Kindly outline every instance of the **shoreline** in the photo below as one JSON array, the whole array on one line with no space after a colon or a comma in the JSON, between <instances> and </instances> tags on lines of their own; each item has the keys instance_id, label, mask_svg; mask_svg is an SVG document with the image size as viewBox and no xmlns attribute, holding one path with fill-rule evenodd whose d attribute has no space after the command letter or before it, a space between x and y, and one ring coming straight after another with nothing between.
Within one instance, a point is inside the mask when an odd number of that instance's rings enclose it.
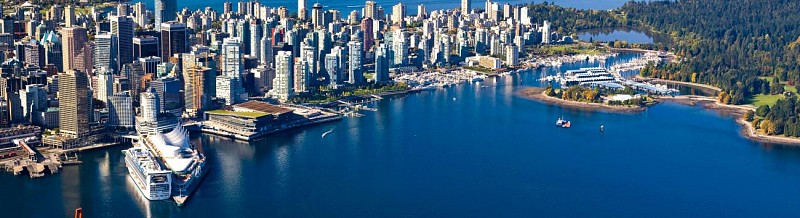
<instances>
[{"instance_id":1,"label":"shoreline","mask_svg":"<svg viewBox=\"0 0 800 218\"><path fill-rule=\"evenodd\" d=\"M692 106L699 106L709 110L734 115L735 122L741 126L740 133L743 137L756 142L789 146L800 146L800 138L795 138L773 135L766 135L759 132L753 127L751 123L743 119L742 117L748 110L753 111L756 109L752 107L740 105L727 105L721 104L711 97L699 96L680 96L676 97L661 97L656 99Z\"/></svg>"},{"instance_id":2,"label":"shoreline","mask_svg":"<svg viewBox=\"0 0 800 218\"><path fill-rule=\"evenodd\" d=\"M704 92L710 93L716 95L723 90L719 88L714 86L704 84L688 82L668 80L655 78L651 78L643 77L640 75L635 75L634 80L642 81L660 84L675 85L683 86L700 90Z\"/></svg>"},{"instance_id":3,"label":"shoreline","mask_svg":"<svg viewBox=\"0 0 800 218\"><path fill-rule=\"evenodd\" d=\"M644 106L612 106L599 103L594 103L570 101L548 96L543 93L544 89L535 87L526 87L517 92L517 95L527 99L551 105L562 106L560 107L591 111L602 111L618 113L636 113L645 111L648 108Z\"/></svg>"}]
</instances>

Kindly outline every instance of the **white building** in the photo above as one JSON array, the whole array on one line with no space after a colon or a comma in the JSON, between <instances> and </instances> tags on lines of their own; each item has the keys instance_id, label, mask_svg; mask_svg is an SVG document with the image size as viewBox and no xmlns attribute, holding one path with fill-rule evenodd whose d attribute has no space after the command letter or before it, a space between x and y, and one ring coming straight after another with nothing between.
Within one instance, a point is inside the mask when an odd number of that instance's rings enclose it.
<instances>
[{"instance_id":1,"label":"white building","mask_svg":"<svg viewBox=\"0 0 800 218\"><path fill-rule=\"evenodd\" d=\"M292 85L293 79L293 68L292 53L289 51L279 51L275 59L276 71L276 76L273 82L273 88L270 92L272 97L276 98L282 101L286 101L293 96L293 89Z\"/></svg>"},{"instance_id":2,"label":"white building","mask_svg":"<svg viewBox=\"0 0 800 218\"><path fill-rule=\"evenodd\" d=\"M511 66L515 66L519 64L519 48L515 45L507 45L505 55L506 53L506 65Z\"/></svg>"},{"instance_id":3,"label":"white building","mask_svg":"<svg viewBox=\"0 0 800 218\"><path fill-rule=\"evenodd\" d=\"M363 84L363 46L361 42L357 41L350 41L348 44L349 53L348 58L348 83L357 85L359 84Z\"/></svg>"},{"instance_id":4,"label":"white building","mask_svg":"<svg viewBox=\"0 0 800 218\"><path fill-rule=\"evenodd\" d=\"M243 68L242 62L241 43L239 39L234 37L224 38L222 49L222 56L221 75L216 78L216 96L221 99L224 99L226 105L231 105L236 104L247 98L246 94L243 89L241 80Z\"/></svg>"},{"instance_id":5,"label":"white building","mask_svg":"<svg viewBox=\"0 0 800 218\"><path fill-rule=\"evenodd\" d=\"M544 44L548 44L551 42L550 35L551 37L550 28L550 22L549 22L545 20L543 23L542 30L542 43Z\"/></svg>"}]
</instances>

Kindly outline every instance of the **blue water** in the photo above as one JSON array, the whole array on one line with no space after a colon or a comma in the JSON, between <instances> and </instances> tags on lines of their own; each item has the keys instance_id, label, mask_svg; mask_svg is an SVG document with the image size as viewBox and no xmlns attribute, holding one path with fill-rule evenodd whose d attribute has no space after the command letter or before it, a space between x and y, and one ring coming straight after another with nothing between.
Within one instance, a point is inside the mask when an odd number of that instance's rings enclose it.
<instances>
[{"instance_id":1,"label":"blue water","mask_svg":"<svg viewBox=\"0 0 800 218\"><path fill-rule=\"evenodd\" d=\"M607 0L597 1L575 0L547 0L548 3L554 3L566 7L570 7L582 9L588 9L607 10L619 7L630 0ZM460 7L460 0L407 0L402 2L407 4L407 14L417 14L417 5L424 4L428 11L446 9L452 9ZM229 1L233 3L233 11L237 10L236 0L217 0L199 1L177 0L178 9L187 8L191 10L203 9L206 7L211 7L218 11L223 11L223 3ZM349 14L350 11L356 10L360 12L366 1L359 1L347 0L343 1L328 2L324 1L307 1L307 7L309 8L315 3L319 2L329 9L335 9L343 12L343 16ZM297 11L298 1L282 0L261 1L260 3L273 7L286 6L292 13ZM384 8L386 14L391 14L392 6L398 3L398 1L377 0L376 3ZM546 2L541 0L511 0L507 1L493 1L502 4L523 4L532 2L539 3ZM154 0L131 0L131 4L138 2L144 2L150 11L154 9ZM485 6L485 1L479 0L472 0L471 4L473 8L479 8L483 9Z\"/></svg>"},{"instance_id":2,"label":"blue water","mask_svg":"<svg viewBox=\"0 0 800 218\"><path fill-rule=\"evenodd\" d=\"M612 29L614 30L602 31L597 30L591 31L585 31L578 34L578 39L585 41L607 42L614 41L625 41L631 43L653 43L653 38L640 31L629 29Z\"/></svg>"},{"instance_id":3,"label":"blue water","mask_svg":"<svg viewBox=\"0 0 800 218\"><path fill-rule=\"evenodd\" d=\"M761 144L744 139L739 134L740 129L730 116L694 107L668 103L657 105L642 113L626 114L581 111L546 105L514 95L521 87L545 85L535 80L541 76L579 67L595 66L599 63L578 63L484 82L480 85L462 85L443 90L387 98L372 105L378 112L364 112L366 116L281 133L250 144L204 135L194 135L194 142L204 150L209 159L210 172L186 207L178 208L168 201L150 202L142 200L128 178L119 147L82 153L83 165L65 167L60 174L33 180L0 172L0 207L8 217L69 217L75 208L82 207L88 217L490 217L797 217L800 213L800 187L800 149ZM560 115L572 121L573 127L568 130L552 126ZM631 59L632 55L624 54L618 59ZM605 125L605 134L599 132L599 125ZM323 139L322 134L331 130Z\"/></svg>"}]
</instances>

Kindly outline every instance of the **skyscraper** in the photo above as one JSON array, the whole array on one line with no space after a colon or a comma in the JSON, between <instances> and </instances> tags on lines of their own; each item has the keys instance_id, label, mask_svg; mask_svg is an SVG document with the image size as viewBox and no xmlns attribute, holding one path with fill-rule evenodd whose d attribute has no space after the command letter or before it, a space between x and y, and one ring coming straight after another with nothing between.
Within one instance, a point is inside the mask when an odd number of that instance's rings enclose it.
<instances>
[{"instance_id":1,"label":"skyscraper","mask_svg":"<svg viewBox=\"0 0 800 218\"><path fill-rule=\"evenodd\" d=\"M95 98L107 105L109 101L108 100L113 94L113 81L114 77L112 73L108 69L104 68L96 69L96 73L97 78L96 87L94 88L95 94Z\"/></svg>"},{"instance_id":2,"label":"skyscraper","mask_svg":"<svg viewBox=\"0 0 800 218\"><path fill-rule=\"evenodd\" d=\"M544 44L548 44L551 42L550 35L551 37L550 30L550 24L546 19L543 23L542 30L542 43Z\"/></svg>"},{"instance_id":3,"label":"skyscraper","mask_svg":"<svg viewBox=\"0 0 800 218\"><path fill-rule=\"evenodd\" d=\"M261 46L260 63L269 67L272 67L273 59L273 50L272 41L266 33L261 40Z\"/></svg>"},{"instance_id":4,"label":"skyscraper","mask_svg":"<svg viewBox=\"0 0 800 218\"><path fill-rule=\"evenodd\" d=\"M125 3L120 3L119 5L118 3L116 10L117 8L117 16L128 16L129 14L129 5Z\"/></svg>"},{"instance_id":5,"label":"skyscraper","mask_svg":"<svg viewBox=\"0 0 800 218\"><path fill-rule=\"evenodd\" d=\"M137 59L135 61L129 64L125 64L121 70L122 74L129 80L130 86L131 94L133 98L138 98L139 94L142 91L141 80L144 73L143 65Z\"/></svg>"},{"instance_id":6,"label":"skyscraper","mask_svg":"<svg viewBox=\"0 0 800 218\"><path fill-rule=\"evenodd\" d=\"M132 18L128 16L111 16L110 21L111 33L116 35L116 41L117 49L116 53L117 65L113 68L115 73L120 69L123 64L131 63L134 59L133 52L134 24L135 25Z\"/></svg>"},{"instance_id":7,"label":"skyscraper","mask_svg":"<svg viewBox=\"0 0 800 218\"><path fill-rule=\"evenodd\" d=\"M146 12L146 4L142 2L138 2L133 5L133 10L136 24L139 26L144 27L148 24L149 21L148 16Z\"/></svg>"},{"instance_id":8,"label":"skyscraper","mask_svg":"<svg viewBox=\"0 0 800 218\"><path fill-rule=\"evenodd\" d=\"M394 58L393 65L404 65L408 63L408 51L409 49L408 42L406 39L406 32L401 30L396 30L393 34L392 42L393 44L392 49L392 53Z\"/></svg>"},{"instance_id":9,"label":"skyscraper","mask_svg":"<svg viewBox=\"0 0 800 218\"><path fill-rule=\"evenodd\" d=\"M321 29L326 27L324 17L324 13L322 4L319 3L315 3L312 7L311 20L314 27L314 29Z\"/></svg>"},{"instance_id":10,"label":"skyscraper","mask_svg":"<svg viewBox=\"0 0 800 218\"><path fill-rule=\"evenodd\" d=\"M109 116L108 126L113 127L119 127L132 128L134 125L134 112L132 103L133 97L128 90L114 94L109 100L109 102L107 105Z\"/></svg>"},{"instance_id":11,"label":"skyscraper","mask_svg":"<svg viewBox=\"0 0 800 218\"><path fill-rule=\"evenodd\" d=\"M133 41L133 61L143 57L160 56L160 52L158 48L159 43L158 38L150 36L142 36L133 38L132 43Z\"/></svg>"},{"instance_id":12,"label":"skyscraper","mask_svg":"<svg viewBox=\"0 0 800 218\"><path fill-rule=\"evenodd\" d=\"M264 28L262 27L261 20L257 19L255 19L250 21L250 37L249 41L250 45L249 44L250 50L249 55L255 58L260 58L261 46L261 40L264 34L263 35L263 30Z\"/></svg>"},{"instance_id":13,"label":"skyscraper","mask_svg":"<svg viewBox=\"0 0 800 218\"><path fill-rule=\"evenodd\" d=\"M177 0L155 0L155 12L154 10L155 18L155 24L156 30L161 30L162 27L161 24L166 22L175 20L177 15Z\"/></svg>"},{"instance_id":14,"label":"skyscraper","mask_svg":"<svg viewBox=\"0 0 800 218\"><path fill-rule=\"evenodd\" d=\"M174 22L168 22L166 23L162 23L160 32L161 34L161 58L165 60L172 56L174 54L180 53L184 53L188 51L187 42L187 29L185 24Z\"/></svg>"},{"instance_id":15,"label":"skyscraper","mask_svg":"<svg viewBox=\"0 0 800 218\"><path fill-rule=\"evenodd\" d=\"M45 57L45 66L50 64L55 65L58 72L63 72L62 51L62 44L57 34L52 31L48 31L50 32L45 33L41 40L40 40L42 45L44 49Z\"/></svg>"},{"instance_id":16,"label":"skyscraper","mask_svg":"<svg viewBox=\"0 0 800 218\"><path fill-rule=\"evenodd\" d=\"M363 45L364 51L369 51L372 47L374 43L373 28L373 19L368 17L365 17L361 22L361 29L363 33Z\"/></svg>"},{"instance_id":17,"label":"skyscraper","mask_svg":"<svg viewBox=\"0 0 800 218\"><path fill-rule=\"evenodd\" d=\"M242 62L241 41L237 38L225 38L223 42L222 51L222 56L221 75L222 75L234 78L240 78L243 70Z\"/></svg>"},{"instance_id":18,"label":"skyscraper","mask_svg":"<svg viewBox=\"0 0 800 218\"><path fill-rule=\"evenodd\" d=\"M507 45L505 55L506 53L506 65L510 66L514 66L518 65L519 51L518 47L515 45Z\"/></svg>"},{"instance_id":19,"label":"skyscraper","mask_svg":"<svg viewBox=\"0 0 800 218\"><path fill-rule=\"evenodd\" d=\"M43 111L47 109L47 91L44 85L32 84L26 85L23 89L19 91L20 102L22 107L23 116L25 120L29 122L33 122L33 118L37 112Z\"/></svg>"},{"instance_id":20,"label":"skyscraper","mask_svg":"<svg viewBox=\"0 0 800 218\"><path fill-rule=\"evenodd\" d=\"M466 15L470 13L471 11L471 0L461 0L461 11L462 15Z\"/></svg>"},{"instance_id":21,"label":"skyscraper","mask_svg":"<svg viewBox=\"0 0 800 218\"><path fill-rule=\"evenodd\" d=\"M376 17L377 7L377 5L375 1L366 1L366 3L364 9L364 17L367 18L378 19L378 17Z\"/></svg>"},{"instance_id":22,"label":"skyscraper","mask_svg":"<svg viewBox=\"0 0 800 218\"><path fill-rule=\"evenodd\" d=\"M65 27L69 28L74 26L78 24L76 22L75 11L74 6L70 5L67 5L65 8L65 14L64 12L65 20Z\"/></svg>"},{"instance_id":23,"label":"skyscraper","mask_svg":"<svg viewBox=\"0 0 800 218\"><path fill-rule=\"evenodd\" d=\"M309 90L310 79L310 75L309 71L310 67L308 61L303 58L296 58L294 65L294 93L303 93Z\"/></svg>"},{"instance_id":24,"label":"skyscraper","mask_svg":"<svg viewBox=\"0 0 800 218\"><path fill-rule=\"evenodd\" d=\"M158 118L158 114L161 112L160 106L160 102L159 97L155 89L151 88L145 92L141 94L140 99L140 117L136 121L137 125L140 123L150 123L157 122Z\"/></svg>"},{"instance_id":25,"label":"skyscraper","mask_svg":"<svg viewBox=\"0 0 800 218\"><path fill-rule=\"evenodd\" d=\"M400 28L405 28L405 23L403 19L406 17L406 5L401 2L393 6L392 15L392 24Z\"/></svg>"},{"instance_id":26,"label":"skyscraper","mask_svg":"<svg viewBox=\"0 0 800 218\"><path fill-rule=\"evenodd\" d=\"M244 99L246 93L243 91L242 82L242 73L243 69L242 62L241 43L238 38L226 38L223 43L222 52L223 57L222 58L221 75L217 77L216 90L216 94L217 98L224 99L226 105L231 105L239 103Z\"/></svg>"},{"instance_id":27,"label":"skyscraper","mask_svg":"<svg viewBox=\"0 0 800 218\"><path fill-rule=\"evenodd\" d=\"M298 0L298 19L302 20L306 20L307 18L306 0Z\"/></svg>"},{"instance_id":28,"label":"skyscraper","mask_svg":"<svg viewBox=\"0 0 800 218\"><path fill-rule=\"evenodd\" d=\"M292 53L288 51L279 51L275 59L276 76L273 82L273 88L271 91L271 95L276 98L282 101L286 101L293 96L293 89L292 85L293 79L293 68Z\"/></svg>"},{"instance_id":29,"label":"skyscraper","mask_svg":"<svg viewBox=\"0 0 800 218\"><path fill-rule=\"evenodd\" d=\"M81 27L75 27L73 28L64 28L61 30L62 36L62 58L64 71L74 70L82 72L91 72L93 66L92 63L92 47L89 41L86 29Z\"/></svg>"},{"instance_id":30,"label":"skyscraper","mask_svg":"<svg viewBox=\"0 0 800 218\"><path fill-rule=\"evenodd\" d=\"M241 52L244 54L249 54L251 50L250 48L251 32L250 24L249 20L245 19L241 20L238 20L237 24L236 25L236 36L239 38L239 42L241 47Z\"/></svg>"},{"instance_id":31,"label":"skyscraper","mask_svg":"<svg viewBox=\"0 0 800 218\"><path fill-rule=\"evenodd\" d=\"M215 94L215 89L206 85L210 76L213 80L215 76L211 68L205 67L193 67L191 68L187 68L184 72L184 93L185 111L192 116L196 116L204 110L208 102Z\"/></svg>"},{"instance_id":32,"label":"skyscraper","mask_svg":"<svg viewBox=\"0 0 800 218\"><path fill-rule=\"evenodd\" d=\"M388 47L385 43L381 43L376 46L375 53L375 79L376 83L384 83L390 81L389 74L389 64L388 55L389 51Z\"/></svg>"},{"instance_id":33,"label":"skyscraper","mask_svg":"<svg viewBox=\"0 0 800 218\"><path fill-rule=\"evenodd\" d=\"M339 81L340 68L339 63L339 56L334 53L330 53L325 55L325 69L327 72L329 80L329 87L336 89L338 85Z\"/></svg>"},{"instance_id":34,"label":"skyscraper","mask_svg":"<svg viewBox=\"0 0 800 218\"><path fill-rule=\"evenodd\" d=\"M117 48L115 35L108 32L103 32L95 36L94 55L94 68L98 69L103 68L109 70L116 71L113 69L117 66L116 61L116 54Z\"/></svg>"},{"instance_id":35,"label":"skyscraper","mask_svg":"<svg viewBox=\"0 0 800 218\"><path fill-rule=\"evenodd\" d=\"M227 14L232 12L232 3L228 1L227 1L223 3L224 8L223 13L226 13Z\"/></svg>"},{"instance_id":36,"label":"skyscraper","mask_svg":"<svg viewBox=\"0 0 800 218\"><path fill-rule=\"evenodd\" d=\"M363 46L361 42L355 41L350 41L348 44L349 55L348 56L348 83L352 84L357 85L363 84L364 77L363 76Z\"/></svg>"},{"instance_id":37,"label":"skyscraper","mask_svg":"<svg viewBox=\"0 0 800 218\"><path fill-rule=\"evenodd\" d=\"M60 121L59 119L60 132L66 136L74 138L84 137L90 134L89 125L92 115L92 94L89 88L89 80L87 74L83 72L74 70L67 70L67 72L59 74L59 104L60 108L59 113Z\"/></svg>"}]
</instances>

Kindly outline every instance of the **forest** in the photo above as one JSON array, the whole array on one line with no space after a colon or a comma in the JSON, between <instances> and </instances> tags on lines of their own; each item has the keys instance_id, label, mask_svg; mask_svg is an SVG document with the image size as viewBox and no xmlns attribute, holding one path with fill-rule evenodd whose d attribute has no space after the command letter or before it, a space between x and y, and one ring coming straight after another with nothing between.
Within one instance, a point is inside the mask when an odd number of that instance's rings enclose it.
<instances>
[{"instance_id":1,"label":"forest","mask_svg":"<svg viewBox=\"0 0 800 218\"><path fill-rule=\"evenodd\" d=\"M800 78L800 21L800 1L792 0L771 0L767 1L751 0L679 0L675 1L643 2L629 2L620 9L629 19L660 33L669 35L673 40L664 44L682 58L680 64L669 64L657 67L649 66L641 71L642 76L701 83L713 85L723 89L718 98L721 103L730 104L749 104L756 94L786 96L770 106L764 105L760 106L755 113L746 113L744 118L752 123L755 128L770 135L800 136L800 122L797 115L800 110L795 93L785 91L779 80L796 86Z\"/></svg>"},{"instance_id":2,"label":"forest","mask_svg":"<svg viewBox=\"0 0 800 218\"><path fill-rule=\"evenodd\" d=\"M795 89L800 88L800 13L800 1L794 0L675 0L671 1L632 1L615 10L584 10L561 7L546 3L528 5L536 21L550 20L560 34L573 34L580 30L601 28L626 27L646 29L668 40L656 38L654 45L636 45L642 47L673 52L680 58L680 62L647 67L641 71L641 76L706 84L722 88L718 98L723 104L751 104L756 95L784 96L770 106L760 108L762 114L754 113L751 119L757 128L769 134L800 136L800 121L796 118L800 109L797 105L796 91L784 90L784 84Z\"/></svg>"},{"instance_id":3,"label":"forest","mask_svg":"<svg viewBox=\"0 0 800 218\"><path fill-rule=\"evenodd\" d=\"M673 40L665 45L682 58L680 64L665 65L656 70L650 69L644 76L656 77L709 84L722 88L730 98L729 104L746 104L753 95L768 92L768 84L757 77L762 76L776 77L781 81L800 81L800 67L797 63L800 58L800 13L800 1L780 0L761 1L755 0L679 0L677 1L630 2L620 9L628 19L640 25L649 27L654 31L669 35Z\"/></svg>"}]
</instances>

